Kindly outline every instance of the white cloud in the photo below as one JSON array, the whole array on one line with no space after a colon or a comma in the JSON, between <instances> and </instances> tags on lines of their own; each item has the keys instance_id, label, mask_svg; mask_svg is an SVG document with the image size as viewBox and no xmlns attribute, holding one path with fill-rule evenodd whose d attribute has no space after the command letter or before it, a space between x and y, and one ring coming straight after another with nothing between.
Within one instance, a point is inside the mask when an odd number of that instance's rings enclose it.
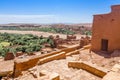
<instances>
[{"instance_id":1,"label":"white cloud","mask_svg":"<svg viewBox=\"0 0 120 80\"><path fill-rule=\"evenodd\" d=\"M77 17L73 15L74 16L70 16L66 15L68 16L56 15L0 15L0 24L13 23L76 23L89 22L90 20L90 19L83 17ZM87 19L89 20L86 20Z\"/></svg>"},{"instance_id":2,"label":"white cloud","mask_svg":"<svg viewBox=\"0 0 120 80\"><path fill-rule=\"evenodd\" d=\"M54 15L0 15L0 17L9 18L47 18L54 17Z\"/></svg>"},{"instance_id":3,"label":"white cloud","mask_svg":"<svg viewBox=\"0 0 120 80\"><path fill-rule=\"evenodd\" d=\"M0 15L0 23L53 23L51 22L55 21L56 17L55 15Z\"/></svg>"}]
</instances>

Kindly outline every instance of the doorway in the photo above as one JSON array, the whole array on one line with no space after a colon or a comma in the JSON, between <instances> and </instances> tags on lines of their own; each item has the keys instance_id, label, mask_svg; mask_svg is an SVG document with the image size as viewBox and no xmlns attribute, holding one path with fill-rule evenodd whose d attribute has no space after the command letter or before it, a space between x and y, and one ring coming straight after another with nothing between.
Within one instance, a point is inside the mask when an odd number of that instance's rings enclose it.
<instances>
[{"instance_id":1,"label":"doorway","mask_svg":"<svg viewBox=\"0 0 120 80\"><path fill-rule=\"evenodd\" d=\"M108 51L108 40L106 39L101 39L101 50L104 51Z\"/></svg>"}]
</instances>

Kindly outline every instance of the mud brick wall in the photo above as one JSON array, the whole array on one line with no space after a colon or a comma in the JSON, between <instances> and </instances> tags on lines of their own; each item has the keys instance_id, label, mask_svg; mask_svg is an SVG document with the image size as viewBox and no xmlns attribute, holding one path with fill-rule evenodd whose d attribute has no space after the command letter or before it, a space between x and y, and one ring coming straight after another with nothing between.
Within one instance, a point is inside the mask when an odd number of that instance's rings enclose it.
<instances>
[{"instance_id":1,"label":"mud brick wall","mask_svg":"<svg viewBox=\"0 0 120 80\"><path fill-rule=\"evenodd\" d=\"M102 42L102 39L104 39L108 40L108 51L110 51L110 52L116 49L120 49L120 35L119 37L120 33L120 17L119 19L120 13L120 5L115 5L111 7L112 11L110 13L106 14L94 15L92 30L92 47L91 49L95 51L97 51L101 50L102 44L101 46Z\"/></svg>"}]
</instances>

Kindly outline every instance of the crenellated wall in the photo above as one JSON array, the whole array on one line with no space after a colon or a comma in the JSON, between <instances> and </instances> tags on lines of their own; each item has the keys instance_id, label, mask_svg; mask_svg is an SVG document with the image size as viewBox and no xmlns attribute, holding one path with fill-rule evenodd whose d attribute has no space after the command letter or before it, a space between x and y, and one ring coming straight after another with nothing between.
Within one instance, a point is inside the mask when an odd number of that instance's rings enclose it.
<instances>
[{"instance_id":1,"label":"crenellated wall","mask_svg":"<svg viewBox=\"0 0 120 80\"><path fill-rule=\"evenodd\" d=\"M93 30L92 39L92 46L91 50L98 51L102 50L101 49L101 39L107 39L108 41L108 51L112 51L116 49L120 49L120 5L113 5L115 6L111 6L112 11L110 13L106 14L94 15L93 23L93 27L92 32Z\"/></svg>"}]
</instances>

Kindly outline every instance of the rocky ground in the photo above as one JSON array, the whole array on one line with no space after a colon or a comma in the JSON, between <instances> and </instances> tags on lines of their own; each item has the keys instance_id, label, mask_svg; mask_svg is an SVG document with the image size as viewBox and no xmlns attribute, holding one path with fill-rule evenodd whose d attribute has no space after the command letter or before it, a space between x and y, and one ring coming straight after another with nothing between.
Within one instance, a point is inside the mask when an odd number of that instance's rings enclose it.
<instances>
[{"instance_id":1,"label":"rocky ground","mask_svg":"<svg viewBox=\"0 0 120 80\"><path fill-rule=\"evenodd\" d=\"M120 57L106 58L104 57L106 56L102 56L93 52L89 53L89 52L88 48L87 50L84 50L80 51L80 54L69 56L65 58L67 59L56 60L40 65L38 65L31 69L36 69L35 73L36 72L42 72L40 71L45 70L49 72L54 72L59 74L60 75L60 79L63 80L89 80L87 79L92 80L101 80L101 78L94 75L84 70L80 69L78 69L68 68L68 62L71 61L86 61L93 64L97 65L98 67L102 67L109 70L117 63L119 63L120 59ZM15 80L37 80L29 71L28 69L28 71L24 71L22 76L19 77L14 79ZM12 80L11 78L10 80Z\"/></svg>"},{"instance_id":2,"label":"rocky ground","mask_svg":"<svg viewBox=\"0 0 120 80\"><path fill-rule=\"evenodd\" d=\"M98 67L102 67L109 70L117 63L119 63L120 57L108 58L104 58L104 56L99 55L93 52L89 53L89 50L82 50L84 51L80 51L80 54L71 56L68 56L66 59L56 60L37 66L34 67L38 69L37 70L39 73L40 71L45 70L51 72L55 72L59 74L60 75L60 79L63 80L89 80L87 79L92 80L100 80L102 79L84 70L80 69L78 69L68 68L68 62L71 61L81 61L79 60L90 62L88 63L92 63L98 66ZM34 80L34 78L28 71L28 73L27 75L25 71L25 75L22 76L16 79L17 80ZM24 72L23 73L24 75Z\"/></svg>"},{"instance_id":3,"label":"rocky ground","mask_svg":"<svg viewBox=\"0 0 120 80\"><path fill-rule=\"evenodd\" d=\"M113 54L115 53L110 54L102 52L98 52L98 53L93 52L89 53L89 50L84 50L80 52L82 53L78 56L80 56L80 60L81 60L85 61L90 62L97 65L107 69L110 70L115 64L120 63L120 57L119 56L117 57L111 57L110 55L114 54L115 55L119 53Z\"/></svg>"},{"instance_id":4,"label":"rocky ground","mask_svg":"<svg viewBox=\"0 0 120 80\"><path fill-rule=\"evenodd\" d=\"M34 68L37 68L37 72L39 72L43 70L46 70L50 72L55 72L59 74L60 76L60 80L89 80L87 79L92 80L100 80L102 79L84 70L80 69L78 69L68 68L68 61L72 61L76 59L75 57L78 57L76 56L72 57L67 57L66 59L56 60L46 63L42 65L37 66ZM36 80L32 75L28 73L29 74L25 74L28 72L23 72L24 75L20 77L15 79L16 80Z\"/></svg>"}]
</instances>

